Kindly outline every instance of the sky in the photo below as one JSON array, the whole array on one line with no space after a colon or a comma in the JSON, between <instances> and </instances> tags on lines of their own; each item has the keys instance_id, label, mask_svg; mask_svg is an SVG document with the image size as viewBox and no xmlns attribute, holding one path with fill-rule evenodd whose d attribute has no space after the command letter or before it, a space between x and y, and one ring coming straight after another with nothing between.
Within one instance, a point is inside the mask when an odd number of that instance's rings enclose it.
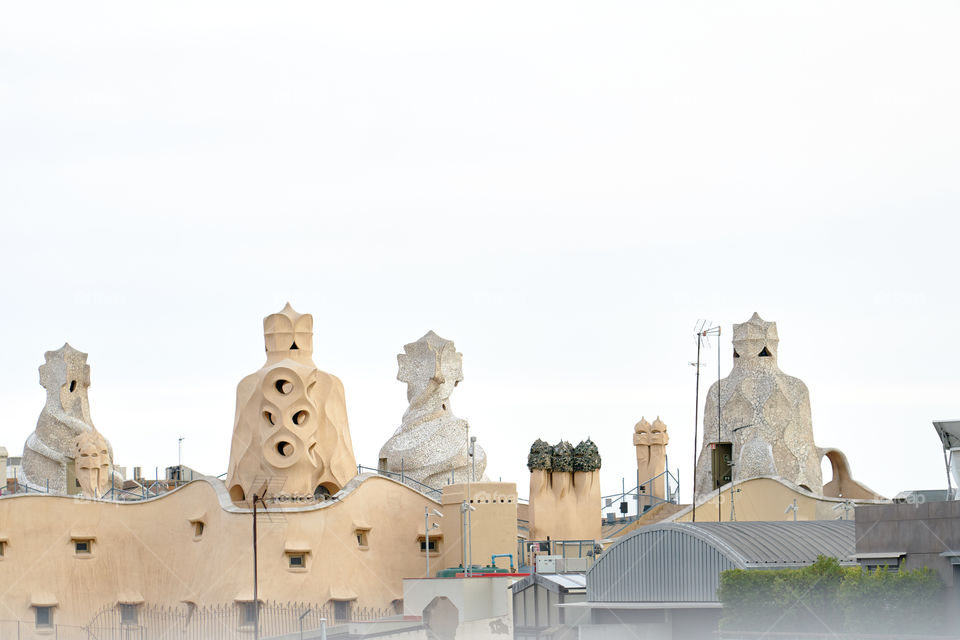
<instances>
[{"instance_id":1,"label":"sky","mask_svg":"<svg viewBox=\"0 0 960 640\"><path fill-rule=\"evenodd\" d=\"M175 464L182 435L183 463L210 475L226 472L238 381L263 365L262 318L289 303L314 317L314 361L343 380L356 460L372 467L406 408L405 384L396 381L398 352L431 329L456 343L465 377L450 401L488 454L487 474L528 492L527 452L533 440L595 440L602 456L602 490L611 494L636 473L631 427L642 417L667 422L669 465L689 500L693 462L695 325L703 318L724 331L704 352L703 391L716 377L717 348L725 376L731 364L730 329L755 312L779 324L779 367L809 386L816 444L844 449L856 479L884 495L945 486L942 451L930 421L960 417L955 249L960 199L960 4L953 2L396 2L4 3L0 8L0 313L0 444L18 456L45 402L36 368L65 341L90 355L92 422L113 444L116 464L151 469Z\"/></svg>"}]
</instances>

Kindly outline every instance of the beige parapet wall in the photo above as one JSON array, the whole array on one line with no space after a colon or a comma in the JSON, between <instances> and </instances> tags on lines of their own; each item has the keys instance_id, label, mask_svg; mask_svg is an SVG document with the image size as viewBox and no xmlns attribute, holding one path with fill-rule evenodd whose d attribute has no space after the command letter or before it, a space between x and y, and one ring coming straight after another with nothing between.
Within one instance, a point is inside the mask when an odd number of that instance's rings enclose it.
<instances>
[{"instance_id":1,"label":"beige parapet wall","mask_svg":"<svg viewBox=\"0 0 960 640\"><path fill-rule=\"evenodd\" d=\"M733 510L736 521L781 521L794 519L793 504L796 499L797 520L821 520L854 519L854 506L890 503L890 501L878 495L866 498L848 499L818 495L776 477L761 477L725 485L721 490L699 497L696 509L696 521L731 521L731 490L733 490ZM686 522L693 520L693 510L690 506L664 521Z\"/></svg>"},{"instance_id":2,"label":"beige parapet wall","mask_svg":"<svg viewBox=\"0 0 960 640\"><path fill-rule=\"evenodd\" d=\"M430 522L438 522L442 535L436 554L431 555L431 574L436 575L437 570L470 564L484 566L489 565L494 554L511 554L514 566L518 567L517 550L518 543L517 512L517 491L515 483L489 482L476 482L469 485L469 501L467 484L446 485L441 496L443 519L430 518ZM475 509L469 519L468 540L472 538L472 556L468 547L468 562L463 563L463 521L461 517L461 506L465 500ZM497 560L496 567L508 568L508 559L502 558ZM419 528L422 533L423 527L422 520Z\"/></svg>"},{"instance_id":3,"label":"beige parapet wall","mask_svg":"<svg viewBox=\"0 0 960 640\"><path fill-rule=\"evenodd\" d=\"M33 627L35 605L52 603L54 624L85 626L97 610L123 602L181 607L239 603L252 598L252 512L233 503L222 482L208 477L156 498L140 502L120 503L26 493L0 498L0 540L4 540L0 566L0 620L24 620L23 634ZM398 482L372 474L355 477L335 499L258 516L259 597L265 601L329 604L331 600L351 600L355 606L389 608L402 596L402 579L425 576L424 558L419 548L425 507L440 508L440 504ZM474 516L474 554L488 554L486 530L499 528L486 525L483 503ZM304 568L290 568L290 554L304 554ZM77 553L77 542L88 542L90 553ZM502 495L477 485L477 495ZM516 523L514 498L512 532L515 539ZM507 507L495 520L509 518ZM456 529L455 516L445 519ZM506 541L510 530L498 534Z\"/></svg>"}]
</instances>

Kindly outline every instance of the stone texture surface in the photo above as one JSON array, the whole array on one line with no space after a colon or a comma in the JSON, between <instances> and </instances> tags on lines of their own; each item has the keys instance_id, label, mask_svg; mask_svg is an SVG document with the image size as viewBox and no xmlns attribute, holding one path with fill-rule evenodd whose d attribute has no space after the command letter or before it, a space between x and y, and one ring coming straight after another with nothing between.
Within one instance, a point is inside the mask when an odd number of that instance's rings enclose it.
<instances>
[{"instance_id":1,"label":"stone texture surface","mask_svg":"<svg viewBox=\"0 0 960 640\"><path fill-rule=\"evenodd\" d=\"M111 462L109 452L109 446L105 438L98 431L84 431L75 438L73 451L74 455L76 479L80 485L83 495L91 497L100 497L107 493L111 487Z\"/></svg>"},{"instance_id":2,"label":"stone texture surface","mask_svg":"<svg viewBox=\"0 0 960 640\"><path fill-rule=\"evenodd\" d=\"M573 471L591 471L598 470L601 466L601 459L599 453L598 448L594 442L588 438L587 440L580 443L574 448L573 455Z\"/></svg>"},{"instance_id":3,"label":"stone texture surface","mask_svg":"<svg viewBox=\"0 0 960 640\"><path fill-rule=\"evenodd\" d=\"M401 425L381 449L379 457L379 468L398 473L435 488L454 483L470 480L483 481L487 455L478 444L475 448L475 477L471 477L471 460L468 454L468 422L453 415L450 400L453 389L463 380L462 365L462 354L457 352L453 343L430 331L420 339L404 346L404 353L398 355L398 380L407 383L407 397L409 405L403 416Z\"/></svg>"},{"instance_id":4,"label":"stone texture surface","mask_svg":"<svg viewBox=\"0 0 960 640\"><path fill-rule=\"evenodd\" d=\"M658 416L652 424L643 418L635 425L633 440L636 449L639 483L645 487L640 493L665 499L665 483L662 475L666 468L666 455L665 448L669 440L666 424L662 422Z\"/></svg>"},{"instance_id":5,"label":"stone texture surface","mask_svg":"<svg viewBox=\"0 0 960 640\"><path fill-rule=\"evenodd\" d=\"M318 369L313 361L313 320L311 315L297 313L288 303L283 310L264 319L264 328L267 362L260 370L243 379L237 387L236 413L226 485L235 502L249 501L253 494L278 501L312 501L315 495L336 493L358 473L347 419L344 389L339 379Z\"/></svg>"},{"instance_id":6,"label":"stone texture surface","mask_svg":"<svg viewBox=\"0 0 960 640\"><path fill-rule=\"evenodd\" d=\"M47 391L47 399L34 431L25 442L19 479L21 483L58 494L67 494L67 464L77 462L77 476L85 496L98 497L110 488L113 472L111 447L104 437L96 431L91 419L87 391L90 384L90 371L86 354L65 343L59 350L45 352L45 365L39 367L40 383ZM88 456L96 450L96 461L81 461L84 451Z\"/></svg>"},{"instance_id":7,"label":"stone texture surface","mask_svg":"<svg viewBox=\"0 0 960 640\"><path fill-rule=\"evenodd\" d=\"M703 428L703 446L698 460L696 478L696 493L701 495L713 490L710 442L731 442L733 446L733 482L761 476L774 476L807 488L816 494L823 494L819 451L814 443L809 395L806 385L800 380L785 374L777 367L778 341L776 322L766 322L755 313L746 323L733 325L734 365L729 376L720 381L721 425L717 413L718 391L716 382L710 387L704 409Z\"/></svg>"},{"instance_id":8,"label":"stone texture surface","mask_svg":"<svg viewBox=\"0 0 960 640\"><path fill-rule=\"evenodd\" d=\"M553 447L541 439L537 439L531 447L528 457L528 461L527 465L529 470L533 471L534 469L551 470L552 466L552 459Z\"/></svg>"}]
</instances>

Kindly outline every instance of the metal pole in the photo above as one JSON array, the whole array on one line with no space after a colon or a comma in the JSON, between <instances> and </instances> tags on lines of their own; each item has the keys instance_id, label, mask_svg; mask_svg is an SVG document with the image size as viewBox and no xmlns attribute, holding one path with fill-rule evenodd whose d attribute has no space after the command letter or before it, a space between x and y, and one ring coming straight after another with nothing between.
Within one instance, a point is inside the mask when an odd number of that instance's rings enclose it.
<instances>
[{"instance_id":1,"label":"metal pole","mask_svg":"<svg viewBox=\"0 0 960 640\"><path fill-rule=\"evenodd\" d=\"M699 389L701 338L699 332L697 335L697 356L695 393L696 391L695 410L694 454L693 463L692 505L692 521L696 523L696 487L695 483L696 479L697 445L698 429Z\"/></svg>"},{"instance_id":2,"label":"metal pole","mask_svg":"<svg viewBox=\"0 0 960 640\"><path fill-rule=\"evenodd\" d=\"M718 436L718 441L720 440L721 426L721 344L719 338L722 327L718 327L717 330L717 361L718 365L717 402L717 408L718 422L717 426ZM722 486L718 494L718 522L721 522ZM732 496L733 485L732 481L733 473L731 470L731 498ZM731 457L732 455L732 446L731 448Z\"/></svg>"},{"instance_id":3,"label":"metal pole","mask_svg":"<svg viewBox=\"0 0 960 640\"><path fill-rule=\"evenodd\" d=\"M717 427L718 431L718 440L719 440L721 425L721 344L719 338L721 331L721 327L717 327L717 340L718 370L717 403L717 407L718 423Z\"/></svg>"},{"instance_id":4,"label":"metal pole","mask_svg":"<svg viewBox=\"0 0 960 640\"><path fill-rule=\"evenodd\" d=\"M470 538L472 520L470 508L471 498L471 480L469 474L467 477L467 511L465 519L466 532L465 537ZM465 555L464 561L465 565L465 576L469 577L471 573L472 557L472 539L470 542L466 542ZM467 424L466 429L467 438L468 454L470 453L469 424Z\"/></svg>"},{"instance_id":5,"label":"metal pole","mask_svg":"<svg viewBox=\"0 0 960 640\"><path fill-rule=\"evenodd\" d=\"M253 585L254 629L254 636L255 640L259 640L259 608L258 589L257 556L257 496L254 492L253 499L253 526L252 530L253 538Z\"/></svg>"},{"instance_id":6,"label":"metal pole","mask_svg":"<svg viewBox=\"0 0 960 640\"><path fill-rule=\"evenodd\" d=\"M303 639L303 620L306 615L312 611L312 608L308 608L307 610L302 613L299 617L300 639L301 640Z\"/></svg>"},{"instance_id":7,"label":"metal pole","mask_svg":"<svg viewBox=\"0 0 960 640\"><path fill-rule=\"evenodd\" d=\"M947 499L952 500L953 496L953 492L951 474L951 470L950 465L952 457L952 451L948 456L948 451L946 447L944 447L944 458L948 484Z\"/></svg>"},{"instance_id":8,"label":"metal pole","mask_svg":"<svg viewBox=\"0 0 960 640\"><path fill-rule=\"evenodd\" d=\"M327 636L326 631L326 622L327 622L326 618L320 618L320 632L321 630L320 640L326 640Z\"/></svg>"},{"instance_id":9,"label":"metal pole","mask_svg":"<svg viewBox=\"0 0 960 640\"><path fill-rule=\"evenodd\" d=\"M475 471L475 448L476 436L471 436L470 441L469 453L471 460L471 477L472 481L476 482Z\"/></svg>"},{"instance_id":10,"label":"metal pole","mask_svg":"<svg viewBox=\"0 0 960 640\"><path fill-rule=\"evenodd\" d=\"M468 504L467 500L464 500L461 507L461 536L462 538L461 543L463 574L465 578L467 575L467 557L466 534L466 515Z\"/></svg>"},{"instance_id":11,"label":"metal pole","mask_svg":"<svg viewBox=\"0 0 960 640\"><path fill-rule=\"evenodd\" d=\"M671 494L670 489L670 485L669 460L667 455L665 453L665 501L670 501Z\"/></svg>"},{"instance_id":12,"label":"metal pole","mask_svg":"<svg viewBox=\"0 0 960 640\"><path fill-rule=\"evenodd\" d=\"M429 507L424 506L425 539L426 570L426 578L430 578L430 559L429 536L429 525L428 521L429 513Z\"/></svg>"}]
</instances>

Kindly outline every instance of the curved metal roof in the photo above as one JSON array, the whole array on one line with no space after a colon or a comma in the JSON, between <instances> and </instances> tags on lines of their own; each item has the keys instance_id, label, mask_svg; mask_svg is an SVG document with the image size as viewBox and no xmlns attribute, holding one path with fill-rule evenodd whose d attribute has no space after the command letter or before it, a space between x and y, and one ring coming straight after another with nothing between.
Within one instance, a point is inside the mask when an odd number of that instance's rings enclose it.
<instances>
[{"instance_id":1,"label":"curved metal roof","mask_svg":"<svg viewBox=\"0 0 960 640\"><path fill-rule=\"evenodd\" d=\"M853 563L850 558L855 552L855 521L785 521L781 522L734 522L662 523L641 528L623 537L605 551L587 573L587 591L589 601L715 601L720 572L730 569L758 569L793 568L812 564L819 555L837 558L844 564Z\"/></svg>"},{"instance_id":2,"label":"curved metal roof","mask_svg":"<svg viewBox=\"0 0 960 640\"><path fill-rule=\"evenodd\" d=\"M697 531L691 531L691 535L699 535L725 553L738 568L781 568L787 566L801 566L814 563L819 555L836 558L845 563L855 552L855 521L835 520L837 521L729 522L674 523L686 527L695 527Z\"/></svg>"}]
</instances>

